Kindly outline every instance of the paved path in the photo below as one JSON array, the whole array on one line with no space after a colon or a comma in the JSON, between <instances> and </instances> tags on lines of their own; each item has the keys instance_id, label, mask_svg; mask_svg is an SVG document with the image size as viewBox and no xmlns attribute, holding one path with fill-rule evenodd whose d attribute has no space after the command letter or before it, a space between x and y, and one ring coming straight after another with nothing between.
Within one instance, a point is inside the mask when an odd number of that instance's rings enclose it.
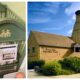
<instances>
[{"instance_id":1,"label":"paved path","mask_svg":"<svg viewBox=\"0 0 80 80\"><path fill-rule=\"evenodd\" d=\"M45 76L37 74L34 70L28 70L28 78L80 78L80 73L71 75L66 75L54 76Z\"/></svg>"}]
</instances>

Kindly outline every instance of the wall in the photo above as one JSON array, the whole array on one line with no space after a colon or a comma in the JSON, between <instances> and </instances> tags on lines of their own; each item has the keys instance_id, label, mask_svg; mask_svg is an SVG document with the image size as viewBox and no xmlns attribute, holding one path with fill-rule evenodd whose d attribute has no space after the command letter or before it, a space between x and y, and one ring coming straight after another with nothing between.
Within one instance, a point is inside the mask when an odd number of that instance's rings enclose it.
<instances>
[{"instance_id":1,"label":"wall","mask_svg":"<svg viewBox=\"0 0 80 80\"><path fill-rule=\"evenodd\" d=\"M80 44L80 15L76 15L76 19L75 24L73 29L72 38L75 42Z\"/></svg>"},{"instance_id":2,"label":"wall","mask_svg":"<svg viewBox=\"0 0 80 80\"><path fill-rule=\"evenodd\" d=\"M40 47L40 59L43 60L47 61L54 60L58 60L62 59L67 56L68 56L72 53L71 49L63 48L59 48L51 47L47 47L43 46L45 47Z\"/></svg>"},{"instance_id":3,"label":"wall","mask_svg":"<svg viewBox=\"0 0 80 80\"><path fill-rule=\"evenodd\" d=\"M28 44L28 50L29 48L28 57L29 62L30 61L34 61L39 59L39 47L37 43L33 34L31 33L29 37ZM32 53L32 47L35 47L35 53Z\"/></svg>"}]
</instances>

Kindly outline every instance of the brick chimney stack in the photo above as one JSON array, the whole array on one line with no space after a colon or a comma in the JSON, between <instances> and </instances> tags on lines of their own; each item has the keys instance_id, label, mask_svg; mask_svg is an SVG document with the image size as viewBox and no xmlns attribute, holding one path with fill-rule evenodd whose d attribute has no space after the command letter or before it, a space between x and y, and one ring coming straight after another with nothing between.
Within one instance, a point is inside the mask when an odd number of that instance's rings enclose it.
<instances>
[{"instance_id":1,"label":"brick chimney stack","mask_svg":"<svg viewBox=\"0 0 80 80\"><path fill-rule=\"evenodd\" d=\"M73 41L74 41L79 44L80 44L80 10L79 10L75 12L76 16L76 20L73 30L72 37Z\"/></svg>"}]
</instances>

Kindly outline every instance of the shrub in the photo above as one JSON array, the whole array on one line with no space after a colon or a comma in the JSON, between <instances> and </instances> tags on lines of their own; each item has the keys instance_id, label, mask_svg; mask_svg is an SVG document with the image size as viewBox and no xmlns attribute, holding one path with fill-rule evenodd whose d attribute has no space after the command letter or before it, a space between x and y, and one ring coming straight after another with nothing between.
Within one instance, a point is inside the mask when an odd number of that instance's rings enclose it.
<instances>
[{"instance_id":1,"label":"shrub","mask_svg":"<svg viewBox=\"0 0 80 80\"><path fill-rule=\"evenodd\" d=\"M58 75L61 69L61 65L56 61L54 62L53 60L52 62L48 62L43 65L42 68L43 71L41 72L45 75Z\"/></svg>"},{"instance_id":2,"label":"shrub","mask_svg":"<svg viewBox=\"0 0 80 80\"><path fill-rule=\"evenodd\" d=\"M62 66L73 70L77 72L80 72L80 58L76 57L69 57L67 58L66 58L61 62Z\"/></svg>"},{"instance_id":3,"label":"shrub","mask_svg":"<svg viewBox=\"0 0 80 80\"><path fill-rule=\"evenodd\" d=\"M44 75L48 76L57 75L66 75L73 74L75 72L71 70L69 70L62 68L62 64L61 66L60 62L56 61L51 61L53 62L48 62L43 65L42 67L38 68L36 72L41 73Z\"/></svg>"},{"instance_id":4,"label":"shrub","mask_svg":"<svg viewBox=\"0 0 80 80\"><path fill-rule=\"evenodd\" d=\"M46 64L41 67L42 71L42 74L49 76L54 75L66 75L73 74L75 72L71 70L69 70L62 68L62 64L61 66L60 62L56 61L54 62L53 60L52 62L44 63Z\"/></svg>"},{"instance_id":5,"label":"shrub","mask_svg":"<svg viewBox=\"0 0 80 80\"><path fill-rule=\"evenodd\" d=\"M69 75L74 73L74 71L65 69L61 69L60 73L58 74L61 75Z\"/></svg>"},{"instance_id":6,"label":"shrub","mask_svg":"<svg viewBox=\"0 0 80 80\"><path fill-rule=\"evenodd\" d=\"M45 64L45 61L41 60L37 60L39 61L29 61L28 64L28 69L34 69L35 66L39 66L40 67Z\"/></svg>"},{"instance_id":7,"label":"shrub","mask_svg":"<svg viewBox=\"0 0 80 80\"><path fill-rule=\"evenodd\" d=\"M37 61L33 61L34 66L39 66L40 67L45 64L45 61L43 60L39 60Z\"/></svg>"}]
</instances>

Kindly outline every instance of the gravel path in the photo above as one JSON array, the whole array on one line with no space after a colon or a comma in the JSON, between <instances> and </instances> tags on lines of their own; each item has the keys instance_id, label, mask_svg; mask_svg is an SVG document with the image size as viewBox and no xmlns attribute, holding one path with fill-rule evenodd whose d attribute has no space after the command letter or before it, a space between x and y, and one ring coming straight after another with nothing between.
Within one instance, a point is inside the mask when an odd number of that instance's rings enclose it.
<instances>
[{"instance_id":1,"label":"gravel path","mask_svg":"<svg viewBox=\"0 0 80 80\"><path fill-rule=\"evenodd\" d=\"M37 74L34 70L28 70L28 78L80 78L80 73L76 74L69 75L65 75L55 76L45 76Z\"/></svg>"}]
</instances>

